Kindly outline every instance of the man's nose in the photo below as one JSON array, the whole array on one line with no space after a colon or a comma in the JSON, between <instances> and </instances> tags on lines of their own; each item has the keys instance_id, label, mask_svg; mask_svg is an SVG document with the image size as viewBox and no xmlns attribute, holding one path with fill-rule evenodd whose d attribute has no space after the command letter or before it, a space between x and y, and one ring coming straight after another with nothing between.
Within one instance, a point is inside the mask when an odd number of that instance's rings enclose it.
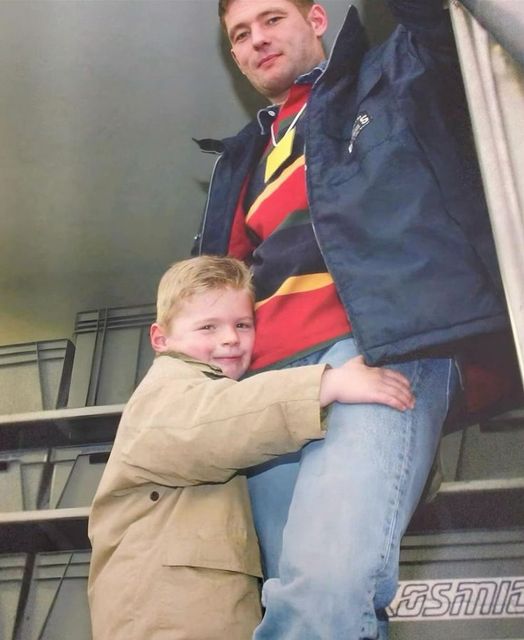
<instances>
[{"instance_id":1,"label":"man's nose","mask_svg":"<svg viewBox=\"0 0 524 640\"><path fill-rule=\"evenodd\" d=\"M268 44L269 41L266 30L260 25L255 24L251 28L251 39L252 45L256 50Z\"/></svg>"}]
</instances>

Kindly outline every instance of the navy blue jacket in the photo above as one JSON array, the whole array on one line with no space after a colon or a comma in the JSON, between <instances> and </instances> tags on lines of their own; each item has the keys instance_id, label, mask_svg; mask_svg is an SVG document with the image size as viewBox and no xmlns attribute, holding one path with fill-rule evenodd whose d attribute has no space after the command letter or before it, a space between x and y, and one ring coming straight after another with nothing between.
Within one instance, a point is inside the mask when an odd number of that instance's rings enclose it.
<instances>
[{"instance_id":1,"label":"navy blue jacket","mask_svg":"<svg viewBox=\"0 0 524 640\"><path fill-rule=\"evenodd\" d=\"M304 118L308 194L311 216L318 243L353 327L354 339L370 365L433 353L454 353L457 344L470 337L508 328L508 321L489 221L473 145L462 84L447 11L441 10L442 0L390 0L399 25L383 44L370 50L355 8L351 7L335 43L325 71L314 85ZM233 216L243 180L256 161L267 140L254 121L233 138L200 141L202 149L221 153L211 183L203 223L196 245L197 253L224 254L227 250Z\"/></svg>"}]
</instances>

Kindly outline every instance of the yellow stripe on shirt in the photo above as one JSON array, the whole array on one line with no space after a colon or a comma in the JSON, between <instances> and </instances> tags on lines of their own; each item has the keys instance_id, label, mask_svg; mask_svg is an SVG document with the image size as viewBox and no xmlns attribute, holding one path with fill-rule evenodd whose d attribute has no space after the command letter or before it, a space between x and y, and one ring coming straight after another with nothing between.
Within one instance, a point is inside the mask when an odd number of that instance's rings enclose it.
<instances>
[{"instance_id":1,"label":"yellow stripe on shirt","mask_svg":"<svg viewBox=\"0 0 524 640\"><path fill-rule=\"evenodd\" d=\"M320 273L297 276L293 276L286 279L276 292L267 298L259 301L255 305L255 309L257 309L275 297L286 295L293 293L298 293L311 291L325 287L333 283L333 279L329 273Z\"/></svg>"},{"instance_id":2,"label":"yellow stripe on shirt","mask_svg":"<svg viewBox=\"0 0 524 640\"><path fill-rule=\"evenodd\" d=\"M256 199L249 209L245 218L247 222L252 215L256 212L260 205L280 187L282 183L286 181L289 176L296 170L305 163L305 156L303 154L298 158L287 168L283 171L279 177L268 185Z\"/></svg>"}]
</instances>

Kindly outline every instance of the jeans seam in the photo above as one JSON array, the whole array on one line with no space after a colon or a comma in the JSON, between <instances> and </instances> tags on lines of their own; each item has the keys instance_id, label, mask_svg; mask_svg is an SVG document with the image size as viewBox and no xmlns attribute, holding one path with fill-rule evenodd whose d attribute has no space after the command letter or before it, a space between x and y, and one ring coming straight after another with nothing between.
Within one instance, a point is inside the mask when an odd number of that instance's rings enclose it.
<instances>
[{"instance_id":1,"label":"jeans seam","mask_svg":"<svg viewBox=\"0 0 524 640\"><path fill-rule=\"evenodd\" d=\"M373 598L376 593L376 586L379 580L381 574L385 571L388 566L397 522L401 499L401 495L406 493L402 484L406 482L408 465L411 459L411 443L413 439L413 431L414 423L411 412L406 419L406 426L404 430L403 443L403 452L401 455L401 467L398 473L395 477L396 483L393 488L393 491L388 503L390 507L388 513L389 517L386 521L386 530L385 543L378 557L382 560L371 578L370 584L373 588L368 589L368 593L371 597L369 606L373 607ZM371 610L364 610L361 622L361 633L371 634L374 615ZM417 362L417 367L413 377L412 385L413 389L420 378L420 364ZM368 636L362 636L363 639Z\"/></svg>"},{"instance_id":2,"label":"jeans seam","mask_svg":"<svg viewBox=\"0 0 524 640\"><path fill-rule=\"evenodd\" d=\"M460 369L455 359L451 358L449 362L448 375L447 381L446 396L446 414L449 412L450 404L452 369L455 368L458 378L459 384L462 388L462 383L463 383Z\"/></svg>"},{"instance_id":3,"label":"jeans seam","mask_svg":"<svg viewBox=\"0 0 524 640\"><path fill-rule=\"evenodd\" d=\"M400 510L401 498L406 493L405 488L405 484L408 477L407 469L413 456L413 447L409 445L412 442L414 434L414 422L410 413L409 425L405 432L404 440L406 445L406 435L408 447L404 447L403 463L401 468L397 477L398 487L396 487L396 499L391 521L382 556L383 561L379 569L374 576L376 583L389 564L390 556L398 518L398 514ZM452 370L455 365L454 360L450 359L448 366L447 380L446 385L446 414L449 410L450 403ZM415 389L416 385L420 379L420 362L417 362L417 368L412 383L412 388Z\"/></svg>"},{"instance_id":4,"label":"jeans seam","mask_svg":"<svg viewBox=\"0 0 524 640\"><path fill-rule=\"evenodd\" d=\"M410 411L406 418L406 427L404 430L403 445L403 452L401 458L401 467L396 478L396 483L392 497L390 501L391 507L391 519L389 522L387 534L382 552L382 563L375 575L375 582L380 576L380 574L384 572L388 565L396 529L402 496L406 494L405 486L408 476L407 472L413 455L412 446L414 431L414 426L413 415ZM417 367L413 377L412 388L415 389L421 377L420 371L421 367L419 362L417 362Z\"/></svg>"}]
</instances>

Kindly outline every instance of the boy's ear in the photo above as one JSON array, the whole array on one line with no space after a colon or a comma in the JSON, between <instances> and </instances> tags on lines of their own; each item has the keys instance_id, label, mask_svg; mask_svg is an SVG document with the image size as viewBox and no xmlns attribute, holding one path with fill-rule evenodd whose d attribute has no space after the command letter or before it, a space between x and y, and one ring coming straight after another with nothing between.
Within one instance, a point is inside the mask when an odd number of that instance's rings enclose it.
<instances>
[{"instance_id":1,"label":"boy's ear","mask_svg":"<svg viewBox=\"0 0 524 640\"><path fill-rule=\"evenodd\" d=\"M149 333L150 337L151 346L155 352L165 352L168 348L166 342L166 337L163 328L156 322L151 325Z\"/></svg>"}]
</instances>

